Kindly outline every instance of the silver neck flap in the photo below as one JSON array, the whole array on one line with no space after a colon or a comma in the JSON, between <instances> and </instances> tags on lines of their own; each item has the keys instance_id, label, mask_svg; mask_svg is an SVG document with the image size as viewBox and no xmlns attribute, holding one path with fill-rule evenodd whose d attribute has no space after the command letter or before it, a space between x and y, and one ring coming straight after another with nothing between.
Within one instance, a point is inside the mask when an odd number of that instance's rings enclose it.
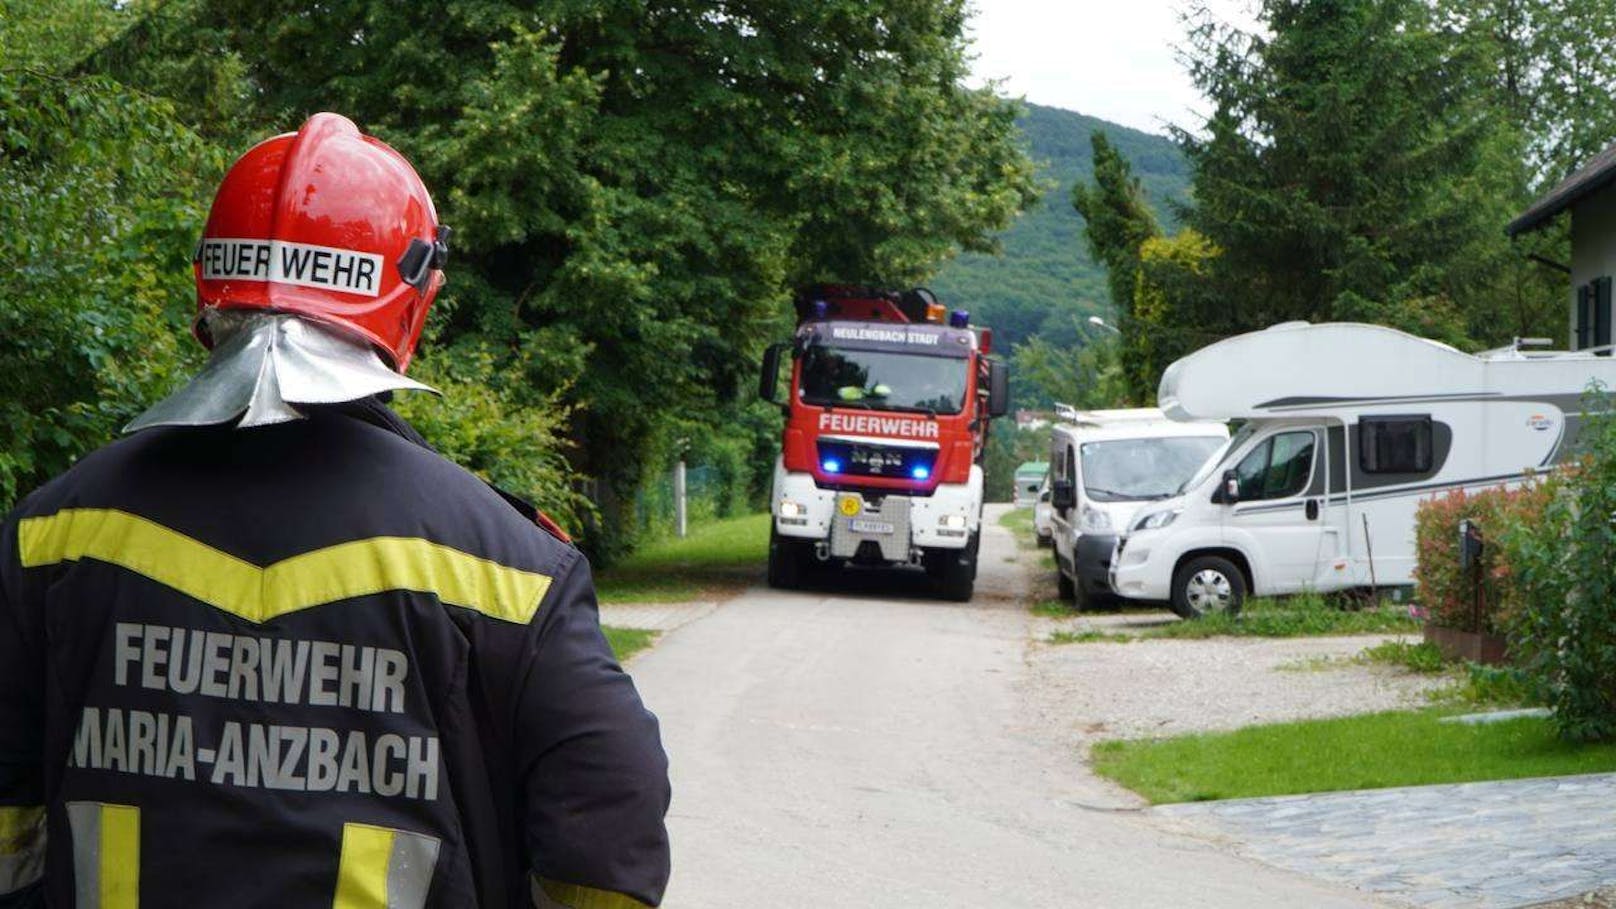
<instances>
[{"instance_id":1,"label":"silver neck flap","mask_svg":"<svg viewBox=\"0 0 1616 909\"><path fill-rule=\"evenodd\" d=\"M128 433L159 426L199 426L235 423L237 429L276 424L304 418L297 406L344 403L395 390L438 391L393 371L370 346L326 325L288 314L215 311L206 314L207 328L217 343L207 364L191 381L137 417L122 430Z\"/></svg>"}]
</instances>

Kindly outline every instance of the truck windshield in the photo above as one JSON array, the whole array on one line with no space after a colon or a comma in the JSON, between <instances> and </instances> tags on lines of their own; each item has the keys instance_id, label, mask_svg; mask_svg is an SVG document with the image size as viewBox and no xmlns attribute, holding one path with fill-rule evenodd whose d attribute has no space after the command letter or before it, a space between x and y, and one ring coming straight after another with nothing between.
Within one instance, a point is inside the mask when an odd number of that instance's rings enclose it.
<instances>
[{"instance_id":1,"label":"truck windshield","mask_svg":"<svg viewBox=\"0 0 1616 909\"><path fill-rule=\"evenodd\" d=\"M958 414L963 406L970 361L966 359L820 346L808 347L803 357L801 376L801 400L809 404L825 406L850 406L884 410L908 410L946 414Z\"/></svg>"},{"instance_id":2,"label":"truck windshield","mask_svg":"<svg viewBox=\"0 0 1616 909\"><path fill-rule=\"evenodd\" d=\"M1164 498L1173 494L1187 478L1191 476L1225 440L1220 436L1190 436L1109 440L1085 443L1081 447L1081 473L1085 491L1092 500L1103 502L1132 501Z\"/></svg>"}]
</instances>

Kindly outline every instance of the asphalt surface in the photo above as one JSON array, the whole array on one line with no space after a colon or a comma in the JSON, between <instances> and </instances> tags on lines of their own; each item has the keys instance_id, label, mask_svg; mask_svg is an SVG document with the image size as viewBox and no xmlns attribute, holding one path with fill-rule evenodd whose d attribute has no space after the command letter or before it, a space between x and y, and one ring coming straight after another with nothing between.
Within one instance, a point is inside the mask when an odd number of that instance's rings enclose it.
<instances>
[{"instance_id":1,"label":"asphalt surface","mask_svg":"<svg viewBox=\"0 0 1616 909\"><path fill-rule=\"evenodd\" d=\"M1177 835L1132 809L1133 800L1094 777L1026 705L1030 619L1022 604L1029 564L989 509L976 598L968 605L931 600L920 578L900 573L866 574L816 591L783 593L757 588L666 634L654 650L634 660L632 671L649 706L660 715L673 769L674 874L665 905L677 909L730 907L1373 906L1365 894L1256 862L1201 839Z\"/></svg>"}]
</instances>

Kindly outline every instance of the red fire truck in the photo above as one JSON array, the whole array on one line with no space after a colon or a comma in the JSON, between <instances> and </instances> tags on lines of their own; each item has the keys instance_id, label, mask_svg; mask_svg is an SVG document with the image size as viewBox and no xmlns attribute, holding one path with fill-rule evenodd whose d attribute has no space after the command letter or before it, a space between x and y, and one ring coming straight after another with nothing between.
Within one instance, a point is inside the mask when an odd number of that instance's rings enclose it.
<instances>
[{"instance_id":1,"label":"red fire truck","mask_svg":"<svg viewBox=\"0 0 1616 909\"><path fill-rule=\"evenodd\" d=\"M764 399L780 404L786 416L781 453L774 469L768 579L772 587L800 586L807 572L853 565L923 567L944 597L968 601L974 587L983 499L983 459L990 419L1008 411L1008 368L1002 361L990 358L991 331L970 326L966 311L949 311L924 289L899 292L847 286L814 286L796 297L798 324L792 343L770 346L764 358L760 390ZM789 397L779 400L780 371L789 362Z\"/></svg>"}]
</instances>

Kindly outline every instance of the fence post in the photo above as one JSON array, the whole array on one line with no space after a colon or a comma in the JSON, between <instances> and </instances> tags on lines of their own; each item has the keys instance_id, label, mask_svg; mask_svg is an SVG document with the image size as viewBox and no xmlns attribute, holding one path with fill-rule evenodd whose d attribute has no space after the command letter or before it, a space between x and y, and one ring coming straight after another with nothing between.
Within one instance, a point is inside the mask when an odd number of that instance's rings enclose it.
<instances>
[{"instance_id":1,"label":"fence post","mask_svg":"<svg viewBox=\"0 0 1616 909\"><path fill-rule=\"evenodd\" d=\"M677 537L684 538L687 534L687 499L686 464L682 454L675 466L674 473L674 492L676 517Z\"/></svg>"}]
</instances>

